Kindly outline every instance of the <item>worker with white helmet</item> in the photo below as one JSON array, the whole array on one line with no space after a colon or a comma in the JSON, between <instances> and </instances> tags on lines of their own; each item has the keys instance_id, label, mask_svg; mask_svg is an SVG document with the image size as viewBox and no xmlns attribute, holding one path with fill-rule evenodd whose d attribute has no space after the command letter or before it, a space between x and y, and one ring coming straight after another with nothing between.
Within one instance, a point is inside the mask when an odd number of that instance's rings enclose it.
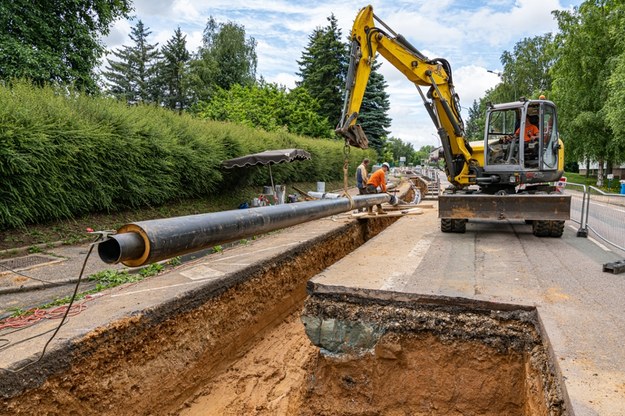
<instances>
[{"instance_id":1,"label":"worker with white helmet","mask_svg":"<svg viewBox=\"0 0 625 416\"><path fill-rule=\"evenodd\" d=\"M390 171L390 166L387 162L383 162L380 169L371 174L367 182L367 186L366 188L367 194L373 194L381 192L386 192L386 172ZM382 208L381 204L377 204L377 214L387 214ZM368 207L369 214L373 214L373 207Z\"/></svg>"}]
</instances>

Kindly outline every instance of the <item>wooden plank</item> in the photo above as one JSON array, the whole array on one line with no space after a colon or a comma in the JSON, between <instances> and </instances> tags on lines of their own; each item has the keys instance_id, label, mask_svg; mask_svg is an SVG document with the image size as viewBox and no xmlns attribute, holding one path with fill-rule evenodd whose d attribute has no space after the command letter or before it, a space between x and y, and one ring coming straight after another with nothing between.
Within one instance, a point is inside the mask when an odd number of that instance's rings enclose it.
<instances>
[{"instance_id":1,"label":"wooden plank","mask_svg":"<svg viewBox=\"0 0 625 416\"><path fill-rule=\"evenodd\" d=\"M372 218L391 217L409 215L418 215L423 214L422 210L418 208L414 208L410 209L407 209L399 211L386 211L386 214L379 214L374 210L373 214L369 214L368 212L355 213L357 214L352 213L351 216L353 218Z\"/></svg>"}]
</instances>

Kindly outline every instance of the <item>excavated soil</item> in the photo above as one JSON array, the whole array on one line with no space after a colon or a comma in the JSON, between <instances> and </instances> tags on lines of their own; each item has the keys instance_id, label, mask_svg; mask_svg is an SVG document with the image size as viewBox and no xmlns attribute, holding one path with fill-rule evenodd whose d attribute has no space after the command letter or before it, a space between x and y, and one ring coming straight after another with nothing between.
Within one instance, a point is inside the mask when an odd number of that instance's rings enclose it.
<instances>
[{"instance_id":1,"label":"excavated soil","mask_svg":"<svg viewBox=\"0 0 625 416\"><path fill-rule=\"evenodd\" d=\"M379 304L366 300L347 302L337 299L309 299L303 313L304 326L299 312L292 314L277 327L259 338L252 347L220 371L178 411L185 416L217 415L472 415L566 415L559 385L533 311L519 310L489 312L464 308L423 305L402 301ZM363 348L357 337L362 331L363 322L371 326L369 333L378 331L380 335L369 349ZM333 334L340 334L342 352L333 352L312 346L310 339L333 346ZM307 333L311 320L321 319L323 327L333 329L319 338Z\"/></svg>"}]
</instances>

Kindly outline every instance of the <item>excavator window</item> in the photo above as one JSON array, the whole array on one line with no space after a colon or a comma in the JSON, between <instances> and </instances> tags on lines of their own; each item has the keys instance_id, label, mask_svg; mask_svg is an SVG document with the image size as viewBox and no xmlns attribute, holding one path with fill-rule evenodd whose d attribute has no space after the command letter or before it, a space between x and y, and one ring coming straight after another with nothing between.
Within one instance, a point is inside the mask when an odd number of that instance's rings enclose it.
<instances>
[{"instance_id":1,"label":"excavator window","mask_svg":"<svg viewBox=\"0 0 625 416\"><path fill-rule=\"evenodd\" d=\"M551 106L545 106L543 113L543 124L541 127L541 131L543 139L542 150L542 169L547 170L553 170L557 169L558 134L557 129L557 124L555 108Z\"/></svg>"},{"instance_id":2,"label":"excavator window","mask_svg":"<svg viewBox=\"0 0 625 416\"><path fill-rule=\"evenodd\" d=\"M517 163L514 154L514 146L518 146L513 141L514 134L520 123L520 109L508 109L496 110L491 112L488 120L488 134L487 138L488 146L488 164L493 165L501 165L513 163Z\"/></svg>"},{"instance_id":3,"label":"excavator window","mask_svg":"<svg viewBox=\"0 0 625 416\"><path fill-rule=\"evenodd\" d=\"M530 142L525 141L523 146L524 154L523 156L525 168L530 169L539 169L539 163L543 141L539 133L536 139L529 141ZM527 121L540 130L540 105L529 105L527 111ZM525 130L529 128L526 122Z\"/></svg>"}]
</instances>

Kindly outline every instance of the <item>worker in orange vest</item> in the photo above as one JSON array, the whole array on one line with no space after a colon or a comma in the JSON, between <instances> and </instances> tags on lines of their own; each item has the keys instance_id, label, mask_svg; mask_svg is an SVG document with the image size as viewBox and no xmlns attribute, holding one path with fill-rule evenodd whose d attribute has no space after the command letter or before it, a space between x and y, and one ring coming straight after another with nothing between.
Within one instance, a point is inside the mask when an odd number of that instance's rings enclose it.
<instances>
[{"instance_id":1,"label":"worker in orange vest","mask_svg":"<svg viewBox=\"0 0 625 416\"><path fill-rule=\"evenodd\" d=\"M374 194L382 192L386 192L386 172L388 172L391 166L385 161L380 168L369 176L367 183L366 190L367 194ZM381 205L382 204L377 204L377 214L386 214ZM373 214L373 207L369 205L368 210L368 214Z\"/></svg>"}]
</instances>

